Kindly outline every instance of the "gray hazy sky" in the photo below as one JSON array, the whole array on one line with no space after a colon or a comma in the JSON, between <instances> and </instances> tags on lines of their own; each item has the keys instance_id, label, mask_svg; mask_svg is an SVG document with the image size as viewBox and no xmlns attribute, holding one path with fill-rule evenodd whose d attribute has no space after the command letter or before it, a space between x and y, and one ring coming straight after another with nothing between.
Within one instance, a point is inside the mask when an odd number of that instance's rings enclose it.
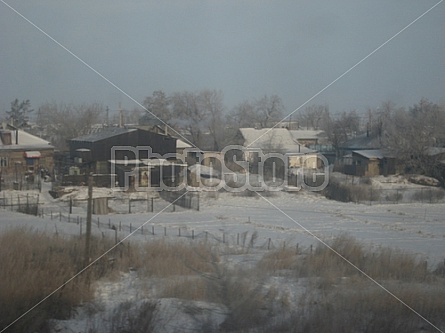
<instances>
[{"instance_id":1,"label":"gray hazy sky","mask_svg":"<svg viewBox=\"0 0 445 333\"><path fill-rule=\"evenodd\" d=\"M294 110L434 5L441 0L310 0L306 1L292 0L223 0L131 1L99 0L90 1L6 0L15 9L140 103L155 90L163 90L167 93L205 89L221 90L228 110L240 102L274 94L281 96L288 113ZM354 109L361 112L390 99L399 106L410 106L424 97L436 103L445 103L445 2L443 2L386 45L315 98L309 104L328 104L332 113ZM136 104L18 15L0 0L0 112L8 110L13 99L30 99L34 109L46 102L82 103L99 102L115 110L120 102L124 108L133 109Z\"/></svg>"}]
</instances>

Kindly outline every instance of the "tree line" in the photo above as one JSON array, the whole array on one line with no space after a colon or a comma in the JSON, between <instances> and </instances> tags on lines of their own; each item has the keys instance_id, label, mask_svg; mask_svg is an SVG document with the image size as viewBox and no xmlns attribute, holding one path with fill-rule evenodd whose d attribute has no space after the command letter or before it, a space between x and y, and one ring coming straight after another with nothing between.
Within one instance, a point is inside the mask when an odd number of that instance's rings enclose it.
<instances>
[{"instance_id":1,"label":"tree line","mask_svg":"<svg viewBox=\"0 0 445 333\"><path fill-rule=\"evenodd\" d=\"M432 166L437 164L434 158L434 149L445 147L445 107L424 99L409 107L399 107L391 101L384 101L378 108L368 109L364 114L353 110L336 113L330 112L328 105L310 105L299 111L289 115L279 95L264 95L255 99L242 101L229 110L224 104L222 91L204 89L194 92L186 91L167 94L161 90L155 91L143 100L144 109L138 108L124 111L126 123L164 126L170 128L169 133L174 136L184 136L194 145L203 149L217 151L232 143L240 127L270 128L283 121L282 128L288 123L297 128L323 130L336 151L349 139L361 135L374 139L378 146L398 158L405 166L406 172L419 172L427 174L435 174L438 170L432 170ZM114 113L114 119L109 118L109 109L98 103L74 105L68 104L45 103L35 111L31 107L30 101L15 99L11 104L11 109L5 112L5 119L18 128L29 128L29 114L34 113L37 127L37 133L47 139L60 150L67 150L69 139L89 133L95 125L111 125L119 122L118 115Z\"/></svg>"}]
</instances>

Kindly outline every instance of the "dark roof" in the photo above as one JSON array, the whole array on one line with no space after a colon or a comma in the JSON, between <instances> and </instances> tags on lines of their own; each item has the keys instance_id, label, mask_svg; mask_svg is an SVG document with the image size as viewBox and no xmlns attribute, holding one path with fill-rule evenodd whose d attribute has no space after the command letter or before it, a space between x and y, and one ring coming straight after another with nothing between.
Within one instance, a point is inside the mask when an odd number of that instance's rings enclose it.
<instances>
[{"instance_id":1,"label":"dark roof","mask_svg":"<svg viewBox=\"0 0 445 333\"><path fill-rule=\"evenodd\" d=\"M370 150L382 148L381 147L380 141L378 137L369 137L365 134L363 134L350 139L341 144L340 147L341 149L354 150Z\"/></svg>"},{"instance_id":2,"label":"dark roof","mask_svg":"<svg viewBox=\"0 0 445 333\"><path fill-rule=\"evenodd\" d=\"M126 133L131 133L129 132L137 131L137 129L133 129L117 127L107 127L109 128L104 128L97 132L78 137L71 140L72 141L73 141L96 142L102 140L119 135Z\"/></svg>"}]
</instances>

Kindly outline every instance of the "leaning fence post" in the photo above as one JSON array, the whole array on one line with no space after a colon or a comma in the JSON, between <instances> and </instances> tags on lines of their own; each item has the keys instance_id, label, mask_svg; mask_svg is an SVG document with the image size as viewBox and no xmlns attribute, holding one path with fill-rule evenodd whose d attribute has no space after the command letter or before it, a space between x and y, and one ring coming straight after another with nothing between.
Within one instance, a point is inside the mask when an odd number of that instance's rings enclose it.
<instances>
[{"instance_id":1,"label":"leaning fence post","mask_svg":"<svg viewBox=\"0 0 445 333\"><path fill-rule=\"evenodd\" d=\"M270 248L271 238L269 238L268 241L268 251Z\"/></svg>"}]
</instances>

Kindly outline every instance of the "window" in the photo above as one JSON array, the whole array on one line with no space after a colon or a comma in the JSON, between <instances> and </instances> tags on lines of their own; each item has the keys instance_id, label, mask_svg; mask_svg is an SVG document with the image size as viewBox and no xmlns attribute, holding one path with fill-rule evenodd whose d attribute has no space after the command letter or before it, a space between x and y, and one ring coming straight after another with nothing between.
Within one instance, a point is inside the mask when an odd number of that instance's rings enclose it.
<instances>
[{"instance_id":1,"label":"window","mask_svg":"<svg viewBox=\"0 0 445 333\"><path fill-rule=\"evenodd\" d=\"M6 157L0 157L0 167L7 167L8 165L8 158Z\"/></svg>"}]
</instances>

